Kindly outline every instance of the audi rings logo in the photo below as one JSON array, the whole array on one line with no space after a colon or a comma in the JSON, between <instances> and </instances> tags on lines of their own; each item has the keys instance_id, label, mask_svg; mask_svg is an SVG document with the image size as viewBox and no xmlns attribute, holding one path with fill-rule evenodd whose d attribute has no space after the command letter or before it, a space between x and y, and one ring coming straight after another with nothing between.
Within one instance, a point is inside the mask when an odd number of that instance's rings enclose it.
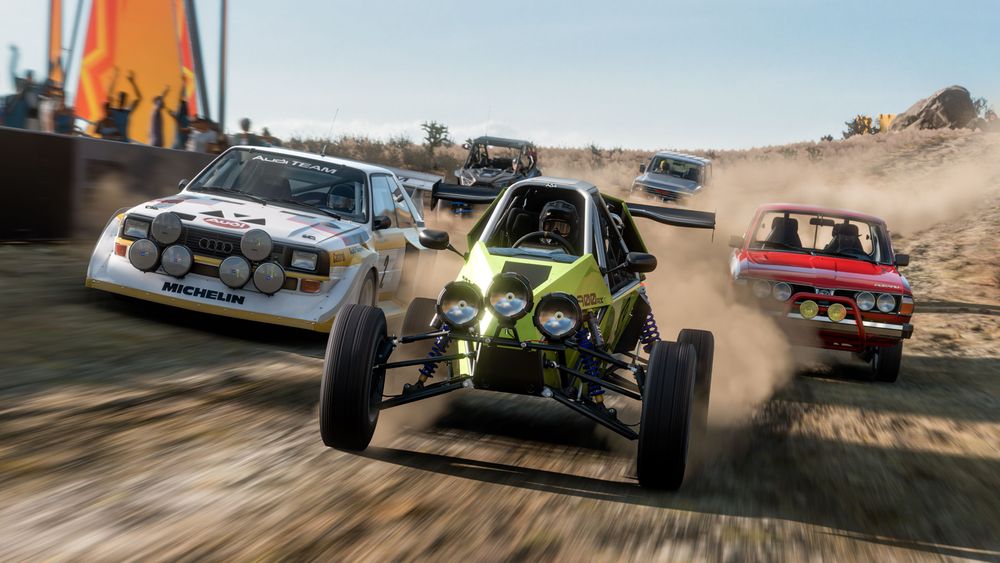
<instances>
[{"instance_id":1,"label":"audi rings logo","mask_svg":"<svg viewBox=\"0 0 1000 563\"><path fill-rule=\"evenodd\" d=\"M198 245L201 249L218 253L231 254L234 249L233 243L227 242L222 240L207 238L200 238L198 241Z\"/></svg>"}]
</instances>

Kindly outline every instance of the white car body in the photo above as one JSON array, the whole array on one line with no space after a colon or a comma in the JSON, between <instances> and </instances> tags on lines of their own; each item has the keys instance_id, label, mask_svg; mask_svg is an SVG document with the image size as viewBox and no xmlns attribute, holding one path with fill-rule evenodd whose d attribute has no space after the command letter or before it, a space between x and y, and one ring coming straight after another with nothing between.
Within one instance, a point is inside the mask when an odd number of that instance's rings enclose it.
<instances>
[{"instance_id":1,"label":"white car body","mask_svg":"<svg viewBox=\"0 0 1000 563\"><path fill-rule=\"evenodd\" d=\"M405 311L413 281L403 279L403 269L432 268L433 252L421 245L417 236L424 223L419 210L393 172L382 167L340 159L275 148L233 147L210 164L177 195L152 200L115 214L102 233L91 258L86 277L88 287L197 311L318 331L328 332L341 306L358 302L364 280L374 272L378 304L390 318ZM367 217L362 220L338 219L308 208L271 202L266 204L218 193L190 189L219 162L232 151L249 151L260 157L317 165L334 170L345 166L364 173ZM179 279L166 273L160 264L155 271L142 272L129 261L129 247L142 237L125 236L122 225L127 217L152 220L162 213L173 213L182 219L183 231L177 243L190 249L195 259L191 271ZM226 256L241 254L239 242L243 234L253 229L265 230L271 238L275 249L267 260L276 262L284 269L285 285L271 296L257 290L252 279L240 289L229 288L219 277L219 265ZM390 191L395 206L389 228L374 229L377 215L373 195L377 179L378 190ZM316 272L297 270L288 264L292 249L318 254ZM160 253L169 245L158 245Z\"/></svg>"}]
</instances>

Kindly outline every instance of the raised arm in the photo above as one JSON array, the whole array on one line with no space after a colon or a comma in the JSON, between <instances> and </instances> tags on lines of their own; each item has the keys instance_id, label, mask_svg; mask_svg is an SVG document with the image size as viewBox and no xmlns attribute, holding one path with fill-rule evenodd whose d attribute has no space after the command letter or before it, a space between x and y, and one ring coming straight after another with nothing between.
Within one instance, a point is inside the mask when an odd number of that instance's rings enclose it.
<instances>
[{"instance_id":1,"label":"raised arm","mask_svg":"<svg viewBox=\"0 0 1000 563\"><path fill-rule=\"evenodd\" d=\"M132 86L134 95L134 99L130 108L131 112L135 110L143 99L140 89L139 89L135 80L135 75L134 71L130 71L127 77L128 80Z\"/></svg>"},{"instance_id":2,"label":"raised arm","mask_svg":"<svg viewBox=\"0 0 1000 563\"><path fill-rule=\"evenodd\" d=\"M112 78L107 91L107 101L113 105L114 98L114 94L119 72L117 65L113 71Z\"/></svg>"},{"instance_id":3,"label":"raised arm","mask_svg":"<svg viewBox=\"0 0 1000 563\"><path fill-rule=\"evenodd\" d=\"M19 51L16 45L10 43L9 47L11 52L10 64L9 71L11 75L12 84L14 85L16 90L19 78L17 73L17 69L19 56Z\"/></svg>"}]
</instances>

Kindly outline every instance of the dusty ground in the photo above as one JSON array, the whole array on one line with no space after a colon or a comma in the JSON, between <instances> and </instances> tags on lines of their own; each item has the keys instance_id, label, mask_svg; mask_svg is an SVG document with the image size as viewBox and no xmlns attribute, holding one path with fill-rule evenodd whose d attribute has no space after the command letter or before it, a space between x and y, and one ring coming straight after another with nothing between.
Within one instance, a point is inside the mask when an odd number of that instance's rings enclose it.
<instances>
[{"instance_id":1,"label":"dusty ground","mask_svg":"<svg viewBox=\"0 0 1000 563\"><path fill-rule=\"evenodd\" d=\"M958 558L1000 561L1000 283L996 235L1000 230L1000 182L988 181L971 206L941 214L942 222L902 215L899 246L914 254L908 273L921 306L898 384L869 383L863 364L804 353L791 371L768 380L778 389L736 421L717 415L728 389L754 367L730 360L712 402L716 429L697 454L702 461L677 495L640 492L632 478L630 446L597 430L557 404L478 392L459 392L424 409L416 405L387 412L373 447L361 456L327 450L320 442L315 414L323 339L312 334L208 317L99 294L81 286L88 249L82 245L0 247L0 310L5 315L0 353L0 560L230 559L445 560L684 560L692 559L871 560ZM919 161L927 168L943 167L953 147L973 156L986 140L945 138L919 150L905 144L865 163L884 171ZM719 350L739 349L734 335L720 339ZM710 245L722 254L728 233L722 231Z\"/></svg>"}]
</instances>

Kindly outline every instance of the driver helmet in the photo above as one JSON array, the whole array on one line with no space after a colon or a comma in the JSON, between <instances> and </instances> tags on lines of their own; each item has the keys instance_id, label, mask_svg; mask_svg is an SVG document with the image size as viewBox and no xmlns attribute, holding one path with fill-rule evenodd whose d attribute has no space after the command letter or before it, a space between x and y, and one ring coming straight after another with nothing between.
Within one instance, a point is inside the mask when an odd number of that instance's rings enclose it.
<instances>
[{"instance_id":1,"label":"driver helmet","mask_svg":"<svg viewBox=\"0 0 1000 563\"><path fill-rule=\"evenodd\" d=\"M560 200L555 200L545 204L539 216L539 230L546 232L554 232L569 240L572 234L576 229L578 221L578 215L576 207L566 201Z\"/></svg>"},{"instance_id":2,"label":"driver helmet","mask_svg":"<svg viewBox=\"0 0 1000 563\"><path fill-rule=\"evenodd\" d=\"M329 207L341 212L354 213L355 207L355 187L351 184L343 184L334 188L329 195L328 202Z\"/></svg>"}]
</instances>

